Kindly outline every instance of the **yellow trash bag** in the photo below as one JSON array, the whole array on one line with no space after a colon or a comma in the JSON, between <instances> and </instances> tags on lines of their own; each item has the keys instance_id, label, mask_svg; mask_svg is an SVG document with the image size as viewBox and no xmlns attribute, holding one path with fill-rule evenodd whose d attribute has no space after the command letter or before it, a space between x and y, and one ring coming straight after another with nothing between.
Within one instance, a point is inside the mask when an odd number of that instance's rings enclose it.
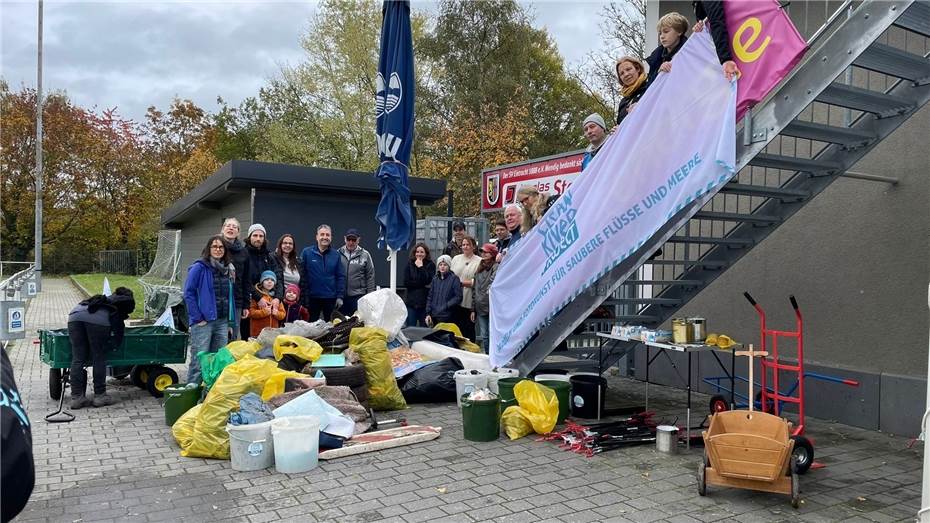
<instances>
[{"instance_id":1,"label":"yellow trash bag","mask_svg":"<svg viewBox=\"0 0 930 523\"><path fill-rule=\"evenodd\" d=\"M454 333L455 340L459 348L466 351L474 353L482 353L483 351L480 346L464 337L461 332L459 327L453 323L439 323L434 326L435 329L443 330Z\"/></svg>"},{"instance_id":2,"label":"yellow trash bag","mask_svg":"<svg viewBox=\"0 0 930 523\"><path fill-rule=\"evenodd\" d=\"M358 356L365 368L367 382L370 396L369 401L370 407L377 411L398 410L408 408L406 402L397 384L394 374L390 356L387 347L387 331L376 327L360 327L351 330L349 338L349 346Z\"/></svg>"},{"instance_id":3,"label":"yellow trash bag","mask_svg":"<svg viewBox=\"0 0 930 523\"><path fill-rule=\"evenodd\" d=\"M311 376L293 371L278 370L280 371L273 375L266 381L261 394L261 399L266 402L276 395L283 393L285 388L285 380L289 378L307 378Z\"/></svg>"},{"instance_id":4,"label":"yellow trash bag","mask_svg":"<svg viewBox=\"0 0 930 523\"><path fill-rule=\"evenodd\" d=\"M237 340L229 343L226 347L236 361L241 359L246 355L254 356L261 348L261 344L254 341Z\"/></svg>"},{"instance_id":5,"label":"yellow trash bag","mask_svg":"<svg viewBox=\"0 0 930 523\"><path fill-rule=\"evenodd\" d=\"M315 361L319 358L323 351L322 347L316 342L300 336L286 335L280 335L275 338L273 349L275 359L279 361L287 354L292 354L303 360L311 362Z\"/></svg>"},{"instance_id":6,"label":"yellow trash bag","mask_svg":"<svg viewBox=\"0 0 930 523\"><path fill-rule=\"evenodd\" d=\"M229 440L225 428L230 412L238 409L239 398L248 392L262 393L265 384L274 375L285 372L278 368L274 361L245 356L240 360L225 367L197 412L192 437L186 446L187 441L176 437L182 449L181 455L185 457L199 457L225 459L229 459ZM183 426L179 429L181 436L185 436Z\"/></svg>"},{"instance_id":7,"label":"yellow trash bag","mask_svg":"<svg viewBox=\"0 0 930 523\"><path fill-rule=\"evenodd\" d=\"M547 434L553 430L557 421L559 410L558 399L553 389L530 380L522 380L514 386L514 394L519 406L515 408L522 410L521 414L531 425L533 430L538 434ZM508 407L508 411L515 407Z\"/></svg>"},{"instance_id":8,"label":"yellow trash bag","mask_svg":"<svg viewBox=\"0 0 930 523\"><path fill-rule=\"evenodd\" d=\"M506 434L512 441L523 437L533 432L533 427L531 423L527 418L523 409L518 406L510 406L502 413L501 422Z\"/></svg>"},{"instance_id":9,"label":"yellow trash bag","mask_svg":"<svg viewBox=\"0 0 930 523\"><path fill-rule=\"evenodd\" d=\"M188 447L192 443L194 435L194 427L199 412L203 404L197 404L178 418L172 428L172 433L179 445L182 449Z\"/></svg>"}]
</instances>

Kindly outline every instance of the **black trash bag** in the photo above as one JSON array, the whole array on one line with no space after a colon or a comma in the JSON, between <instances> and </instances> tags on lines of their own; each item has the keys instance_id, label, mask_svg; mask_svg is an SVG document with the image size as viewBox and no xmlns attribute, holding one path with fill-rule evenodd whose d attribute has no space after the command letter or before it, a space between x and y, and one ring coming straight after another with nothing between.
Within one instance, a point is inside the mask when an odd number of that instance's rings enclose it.
<instances>
[{"instance_id":1,"label":"black trash bag","mask_svg":"<svg viewBox=\"0 0 930 523\"><path fill-rule=\"evenodd\" d=\"M456 358L450 357L421 368L408 375L399 386L407 403L431 403L456 402L456 386L453 373L464 368L461 362Z\"/></svg>"},{"instance_id":2,"label":"black trash bag","mask_svg":"<svg viewBox=\"0 0 930 523\"><path fill-rule=\"evenodd\" d=\"M455 338L455 334L449 331L438 329L423 337L424 340L431 341L451 348L460 349L460 348Z\"/></svg>"}]
</instances>

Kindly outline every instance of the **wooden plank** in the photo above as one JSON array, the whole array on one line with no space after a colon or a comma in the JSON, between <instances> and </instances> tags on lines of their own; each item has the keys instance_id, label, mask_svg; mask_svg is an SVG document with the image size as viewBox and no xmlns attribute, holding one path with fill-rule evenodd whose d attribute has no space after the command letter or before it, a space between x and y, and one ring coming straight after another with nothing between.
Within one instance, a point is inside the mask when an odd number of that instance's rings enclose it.
<instances>
[{"instance_id":1,"label":"wooden plank","mask_svg":"<svg viewBox=\"0 0 930 523\"><path fill-rule=\"evenodd\" d=\"M745 479L728 478L720 475L716 470L711 467L705 468L706 484L711 485L738 488L789 495L791 494L791 478L787 476L781 476L772 482L760 481L756 481Z\"/></svg>"}]
</instances>

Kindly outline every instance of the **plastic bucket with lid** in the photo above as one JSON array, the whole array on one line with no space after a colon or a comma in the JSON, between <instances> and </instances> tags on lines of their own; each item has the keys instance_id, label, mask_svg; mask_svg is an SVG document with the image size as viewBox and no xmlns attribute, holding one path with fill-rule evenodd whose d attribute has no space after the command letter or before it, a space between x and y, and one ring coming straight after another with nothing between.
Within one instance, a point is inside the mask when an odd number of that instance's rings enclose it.
<instances>
[{"instance_id":1,"label":"plastic bucket with lid","mask_svg":"<svg viewBox=\"0 0 930 523\"><path fill-rule=\"evenodd\" d=\"M185 413L196 405L200 398L203 386L199 385L190 387L184 384L174 384L165 388L163 392L165 398L164 403L165 420L167 425L171 426Z\"/></svg>"},{"instance_id":2,"label":"plastic bucket with lid","mask_svg":"<svg viewBox=\"0 0 930 523\"><path fill-rule=\"evenodd\" d=\"M578 418L599 419L603 412L606 398L607 380L601 376L579 375L575 375L570 378L571 388L571 415Z\"/></svg>"},{"instance_id":3,"label":"plastic bucket with lid","mask_svg":"<svg viewBox=\"0 0 930 523\"><path fill-rule=\"evenodd\" d=\"M459 370L454 373L454 378L456 385L456 394L458 406L461 407L462 405L461 397L470 393L477 389L488 387L488 374L484 371L476 369L470 369L466 370Z\"/></svg>"},{"instance_id":4,"label":"plastic bucket with lid","mask_svg":"<svg viewBox=\"0 0 930 523\"><path fill-rule=\"evenodd\" d=\"M318 466L320 419L316 416L290 416L283 418L279 418L271 421L271 430L274 440L274 455L276 471L283 473L296 473L308 471Z\"/></svg>"},{"instance_id":5,"label":"plastic bucket with lid","mask_svg":"<svg viewBox=\"0 0 930 523\"><path fill-rule=\"evenodd\" d=\"M498 381L503 378L512 377L518 377L520 372L516 369L508 368L501 368L488 372L488 389L495 394L499 394Z\"/></svg>"},{"instance_id":6,"label":"plastic bucket with lid","mask_svg":"<svg viewBox=\"0 0 930 523\"><path fill-rule=\"evenodd\" d=\"M505 411L508 406L519 405L515 398L514 391L514 386L521 381L525 380L528 378L520 377L509 377L507 378L500 378L498 381L499 396L501 401L501 409Z\"/></svg>"},{"instance_id":7,"label":"plastic bucket with lid","mask_svg":"<svg viewBox=\"0 0 930 523\"><path fill-rule=\"evenodd\" d=\"M500 398L494 398L487 400L471 400L466 397L460 397L463 425L464 438L469 441L482 442L495 441L499 438L501 421L501 403Z\"/></svg>"},{"instance_id":8,"label":"plastic bucket with lid","mask_svg":"<svg viewBox=\"0 0 930 523\"><path fill-rule=\"evenodd\" d=\"M568 383L570 380L570 376L566 374L539 374L534 377L535 382L552 381L558 381Z\"/></svg>"},{"instance_id":9,"label":"plastic bucket with lid","mask_svg":"<svg viewBox=\"0 0 930 523\"><path fill-rule=\"evenodd\" d=\"M560 425L571 413L570 401L571 395L571 384L566 380L541 380L537 379L536 382L554 390L559 404L559 411L557 422Z\"/></svg>"},{"instance_id":10,"label":"plastic bucket with lid","mask_svg":"<svg viewBox=\"0 0 930 523\"><path fill-rule=\"evenodd\" d=\"M227 425L226 429L230 438L230 457L233 470L242 471L253 471L268 468L274 464L275 454L273 438L271 432L271 421L248 425Z\"/></svg>"}]
</instances>

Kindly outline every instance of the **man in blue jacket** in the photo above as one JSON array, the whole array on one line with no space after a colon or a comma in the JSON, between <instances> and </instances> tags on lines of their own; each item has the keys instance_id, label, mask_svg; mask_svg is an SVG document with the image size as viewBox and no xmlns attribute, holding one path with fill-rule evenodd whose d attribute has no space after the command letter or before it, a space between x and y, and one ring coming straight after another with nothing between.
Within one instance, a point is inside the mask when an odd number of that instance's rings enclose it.
<instances>
[{"instance_id":1,"label":"man in blue jacket","mask_svg":"<svg viewBox=\"0 0 930 523\"><path fill-rule=\"evenodd\" d=\"M341 255L336 250L331 248L332 238L332 230L330 226L324 224L317 227L316 240L317 244L303 249L301 256L304 272L307 277L300 280L301 295L309 312L311 322L319 319L321 314L324 320L330 320L333 311L340 306L345 293L346 285L346 277L342 267Z\"/></svg>"}]
</instances>

